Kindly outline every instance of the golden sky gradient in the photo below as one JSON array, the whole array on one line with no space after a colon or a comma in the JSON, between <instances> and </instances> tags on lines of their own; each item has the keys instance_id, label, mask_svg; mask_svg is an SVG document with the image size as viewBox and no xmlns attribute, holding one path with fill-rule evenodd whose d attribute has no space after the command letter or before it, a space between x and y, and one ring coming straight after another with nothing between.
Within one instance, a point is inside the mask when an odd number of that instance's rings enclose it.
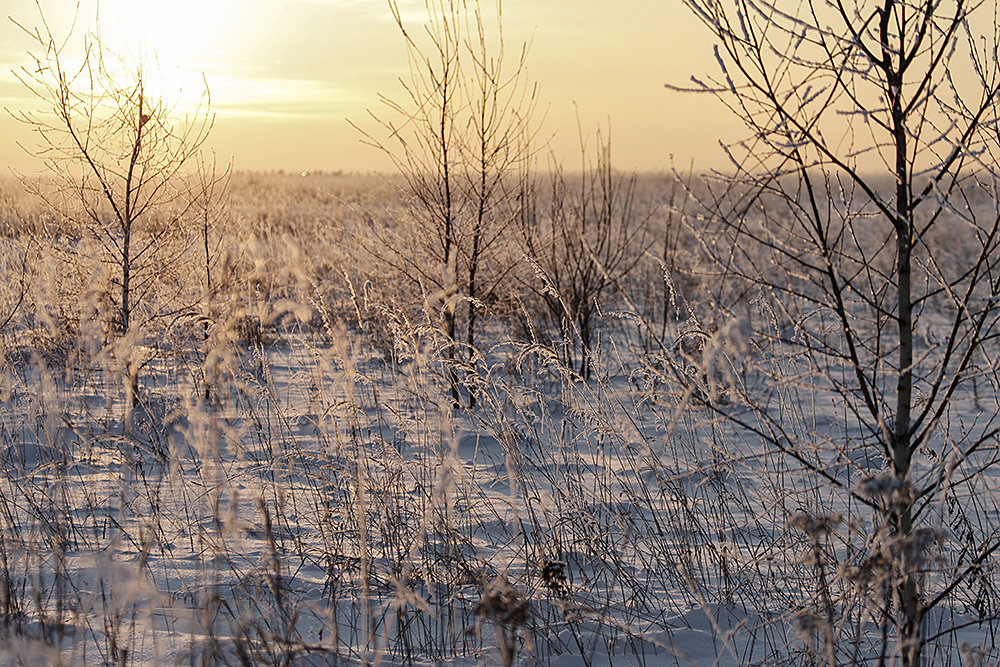
<instances>
[{"instance_id":1,"label":"golden sky gradient","mask_svg":"<svg viewBox=\"0 0 1000 667\"><path fill-rule=\"evenodd\" d=\"M385 0L101 0L102 39L130 50L150 47L156 52L163 81L190 96L200 90L202 72L209 85L216 118L211 143L223 160L233 159L236 169L335 170L365 171L389 169L389 162L375 149L365 145L347 119L367 129L377 129L367 110L382 111L379 94L399 100L404 96L398 79L407 74L407 52ZM616 167L646 171L669 169L672 157L679 167L707 168L725 163L717 141L740 137L740 129L714 98L667 91L664 82L680 84L714 69L710 36L678 0L630 0L626 4L599 0L506 0L503 4L505 45L511 59L526 40L531 42L527 65L529 79L540 83L538 117L545 115L542 136L553 136L549 147L571 169L579 162L577 114L585 134L610 121ZM26 64L30 40L9 20L0 31L0 98L10 111L38 106L9 71ZM33 165L15 142L32 143L25 129L5 114L0 120L0 164L30 170ZM77 0L41 0L42 10L57 35L67 33ZM5 13L28 28L39 22L35 0L5 0ZM423 0L400 0L405 22L417 28L425 16ZM82 0L79 26L93 28L96 0Z\"/></svg>"}]
</instances>

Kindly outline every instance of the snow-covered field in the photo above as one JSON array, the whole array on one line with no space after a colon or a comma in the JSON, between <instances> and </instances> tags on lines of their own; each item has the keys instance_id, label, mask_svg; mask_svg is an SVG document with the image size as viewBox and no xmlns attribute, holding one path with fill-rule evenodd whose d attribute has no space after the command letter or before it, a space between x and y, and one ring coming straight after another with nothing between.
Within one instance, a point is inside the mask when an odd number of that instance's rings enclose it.
<instances>
[{"instance_id":1,"label":"snow-covered field","mask_svg":"<svg viewBox=\"0 0 1000 667\"><path fill-rule=\"evenodd\" d=\"M807 365L767 329L767 316L732 327L677 316L663 324L667 341L706 328L714 357L733 371L708 380L716 411L674 372L686 366L684 349L652 346L627 304L607 296L590 379L565 364L557 340L505 327L501 316L490 320L476 357L459 366L463 406L452 405L439 329L400 305L357 249L321 245L347 227L294 227L296 222L325 214L321 204L292 195L271 210L267 229L253 210L238 211L243 228L230 239L246 272L197 325L116 342L102 336L81 292L57 290L57 260L40 261L28 281L30 296L5 329L0 398L0 662L15 664L457 664L592 665L877 664L899 660L885 605L862 581L878 575L875 516L856 498L861 485L888 465L870 448L845 447L866 437L833 391L801 379ZM997 663L997 560L992 556L924 619L927 659L937 665ZM961 555L995 539L1000 520L995 443L981 449L960 495L929 508L942 531L925 572L927 596L935 595ZM980 416L996 412L996 386L957 395L942 441L991 428ZM726 414L759 426L768 414L804 445L806 461L769 448ZM314 185L346 216L344 189L366 187L334 180ZM123 369L140 359L138 403L130 408ZM938 469L930 455L915 477L932 481Z\"/></svg>"}]
</instances>

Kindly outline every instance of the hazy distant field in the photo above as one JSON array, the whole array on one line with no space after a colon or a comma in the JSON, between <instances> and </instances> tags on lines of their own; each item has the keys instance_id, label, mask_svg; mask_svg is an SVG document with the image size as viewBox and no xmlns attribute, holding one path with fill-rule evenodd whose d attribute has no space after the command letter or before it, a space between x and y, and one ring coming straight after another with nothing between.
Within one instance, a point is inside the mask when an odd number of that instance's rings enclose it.
<instances>
[{"instance_id":1,"label":"hazy distant field","mask_svg":"<svg viewBox=\"0 0 1000 667\"><path fill-rule=\"evenodd\" d=\"M705 405L740 414L742 396L754 396L808 447L813 467L851 490L887 464L865 452L845 452L836 444L858 430L831 389L808 380L795 326L765 293L744 293L708 268L682 186L669 176L639 176L627 216L615 210L611 242L627 261L616 275L597 260L549 228L556 207L542 187L534 219L511 222L490 246L475 342L452 351L441 328L441 310L471 306L434 282L444 280L399 180L357 175L236 173L203 235L196 224L164 232L139 268L141 325L114 336L114 272L101 261L100 240L67 226L12 180L0 182L0 322L0 649L3 663L72 664L803 664L821 662L830 641L838 664L879 662L885 642L876 613L856 598L855 538L869 529L867 510L797 459L783 457ZM996 661L996 565L992 559L977 578L926 619L928 638L953 627L925 649L929 659L944 665ZM995 377L958 396L945 435L975 422L981 402L997 402ZM982 515L997 518L995 446L982 449ZM587 347L578 321L557 317L578 289L593 310ZM829 534L802 522L819 511L843 517ZM128 400L130 376L138 382L135 406ZM529 240L526 223L548 231ZM944 529L965 530L943 515ZM772 378L803 379L781 387ZM836 619L826 631L816 619Z\"/></svg>"}]
</instances>

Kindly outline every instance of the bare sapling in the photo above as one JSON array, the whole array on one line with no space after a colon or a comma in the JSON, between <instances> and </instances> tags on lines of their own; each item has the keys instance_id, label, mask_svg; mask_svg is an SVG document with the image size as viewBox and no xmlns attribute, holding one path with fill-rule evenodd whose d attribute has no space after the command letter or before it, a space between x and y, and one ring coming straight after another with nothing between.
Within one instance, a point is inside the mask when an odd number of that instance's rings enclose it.
<instances>
[{"instance_id":1,"label":"bare sapling","mask_svg":"<svg viewBox=\"0 0 1000 667\"><path fill-rule=\"evenodd\" d=\"M998 405L968 410L975 380L995 384L998 371L992 348L1000 323L997 274L1000 265L1000 204L997 199L998 44L995 3L879 1L805 2L792 8L754 0L685 0L715 39L719 76L694 82L690 89L719 97L747 126L748 139L727 147L731 167L707 180L690 225L715 276L714 298L697 308L709 323L707 344L687 357L700 356L701 374L688 374L678 364L678 376L692 387L692 399L800 471L798 489L808 480L824 490L805 505L817 519L844 516L826 555L838 565L842 595L823 603L827 643L833 641L829 628L850 633L848 615L861 608L883 631L871 640L875 654L911 667L932 656L957 655L959 627L927 631L931 616L978 608L970 623L993 629L999 617L996 605L975 606L976 589L996 589L996 572L982 569L1000 548L995 496L984 503L981 493L995 484ZM843 659L836 646L819 654L832 663ZM693 391L699 385L724 385L723 391ZM761 476L779 475L775 468L761 468Z\"/></svg>"},{"instance_id":2,"label":"bare sapling","mask_svg":"<svg viewBox=\"0 0 1000 667\"><path fill-rule=\"evenodd\" d=\"M560 332L564 361L586 379L591 376L602 301L632 272L652 245L648 215L638 215L635 209L636 176L616 171L611 162L611 139L599 130L596 134L597 155L596 163L588 153L585 141L581 134L581 172L567 176L561 164L553 163L548 180L549 190L539 196L540 187L529 172L520 181L520 199L524 210L518 217L518 230L524 254L535 266L534 279L527 285L541 301Z\"/></svg>"},{"instance_id":3,"label":"bare sapling","mask_svg":"<svg viewBox=\"0 0 1000 667\"><path fill-rule=\"evenodd\" d=\"M514 189L508 174L529 157L532 133L528 131L537 91L528 81L526 71L527 44L512 63L505 56L501 3L488 13L478 1L436 0L427 4L428 17L421 33L414 33L405 25L398 4L390 1L390 7L407 48L409 68L401 101L383 98L388 111L383 115L372 114L386 137L359 128L364 140L388 155L402 175L414 236L392 229L377 230L377 238L362 240L367 249L410 282L419 291L418 298L431 306L443 337L445 371L453 404L462 402L458 363L473 360L481 312L491 301L519 259L506 241L512 224ZM416 241L416 248L403 237ZM469 404L475 400L470 390Z\"/></svg>"},{"instance_id":4,"label":"bare sapling","mask_svg":"<svg viewBox=\"0 0 1000 667\"><path fill-rule=\"evenodd\" d=\"M213 152L211 161L198 155L196 176L193 180L189 197L192 202L200 237L200 264L204 275L203 290L200 300L201 310L200 317L205 346L209 345L212 327L218 318L218 302L226 281L230 278L223 244L228 235L225 228L228 210L228 189L233 167L229 163L220 174L216 157ZM212 392L210 373L205 373L203 397L207 403L211 398ZM212 353L206 349L205 357L211 357Z\"/></svg>"},{"instance_id":5,"label":"bare sapling","mask_svg":"<svg viewBox=\"0 0 1000 667\"><path fill-rule=\"evenodd\" d=\"M38 145L25 149L42 162L54 187L35 186L35 192L78 238L88 239L77 259L82 262L92 242L108 275L107 292L114 305L114 330L126 346L115 354L123 368L127 406L138 402L138 373L145 360L133 345L155 320L174 316L192 304L166 299L164 274L181 269L189 244L176 242L189 231L188 219L202 195L194 196L183 177L193 170L213 124L207 85L198 108L183 116L176 105L156 92L156 79L144 61L134 62L107 47L96 32L86 32L74 41L74 27L65 39L55 36L41 13L38 28L15 23L33 40L37 50L29 54L35 63L14 73L39 103L39 109L18 111L13 115L32 130Z\"/></svg>"},{"instance_id":6,"label":"bare sapling","mask_svg":"<svg viewBox=\"0 0 1000 667\"><path fill-rule=\"evenodd\" d=\"M497 3L495 35L488 35L482 9L477 5L465 13L468 58L465 94L469 101L468 138L464 144L463 196L471 202L471 217L468 241L460 246L466 268L464 296L467 307L465 346L471 364L478 353L476 336L479 312L502 296L498 293L508 281L519 262L515 244L511 243L518 205L516 182L512 177L532 156L535 129L532 119L537 93L537 84L531 84L525 75L528 44L523 44L517 59L511 66L506 62L502 23L502 6ZM475 392L469 389L469 407L475 406Z\"/></svg>"}]
</instances>

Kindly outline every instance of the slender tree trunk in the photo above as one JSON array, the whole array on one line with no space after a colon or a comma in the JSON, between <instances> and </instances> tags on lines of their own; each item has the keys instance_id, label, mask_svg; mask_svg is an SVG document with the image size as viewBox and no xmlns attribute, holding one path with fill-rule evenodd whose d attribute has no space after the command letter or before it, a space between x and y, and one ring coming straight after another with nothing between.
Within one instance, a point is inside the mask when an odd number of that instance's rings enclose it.
<instances>
[{"instance_id":1,"label":"slender tree trunk","mask_svg":"<svg viewBox=\"0 0 1000 667\"><path fill-rule=\"evenodd\" d=\"M899 488L904 496L898 500L901 506L894 519L902 544L907 545L912 532L912 500L906 490L912 455L910 426L912 407L913 375L912 253L913 247L913 224L910 206L909 177L907 162L907 136L901 96L902 73L890 71L888 78L892 111L894 141L896 150L895 163L896 189L896 218L894 222L896 239L898 291L898 326L899 350L897 392L892 448L894 474L900 482ZM900 634L903 666L914 667L920 665L923 639L920 626L921 616L916 577L913 566L906 554L896 554L897 560L902 566L898 575L897 591L902 619Z\"/></svg>"},{"instance_id":2,"label":"slender tree trunk","mask_svg":"<svg viewBox=\"0 0 1000 667\"><path fill-rule=\"evenodd\" d=\"M212 300L212 290L213 288L211 270L211 257L209 239L209 197L207 187L205 191L205 196L203 224L203 246L205 265L206 289L206 298L210 304ZM211 399L211 394L212 388L208 380L207 374L203 372L205 382L203 398L207 405ZM202 324L202 329L203 339L207 345L210 334L210 322L206 316Z\"/></svg>"},{"instance_id":3,"label":"slender tree trunk","mask_svg":"<svg viewBox=\"0 0 1000 667\"><path fill-rule=\"evenodd\" d=\"M476 279L478 260L479 235L477 230L476 238L474 240L474 248L473 259L470 263L469 269L468 292L469 299L468 310L469 308L466 335L466 341L469 355L470 365L471 366L475 353L475 330L477 322L476 292L477 288ZM470 390L468 404L470 408L475 407L476 401L475 393Z\"/></svg>"},{"instance_id":4,"label":"slender tree trunk","mask_svg":"<svg viewBox=\"0 0 1000 667\"><path fill-rule=\"evenodd\" d=\"M482 162L479 204L476 223L474 227L471 253L468 270L469 274L467 295L469 299L466 338L470 362L472 361L475 351L475 332L477 321L477 308L476 303L478 286L476 281L482 250L483 222L485 218L486 206L486 165ZM468 403L470 408L475 407L475 393L470 390Z\"/></svg>"},{"instance_id":5,"label":"slender tree trunk","mask_svg":"<svg viewBox=\"0 0 1000 667\"><path fill-rule=\"evenodd\" d=\"M122 335L127 335L131 324L131 258L130 253L131 231L131 224L125 224L122 252L122 266L121 305L120 312ZM134 367L134 363L131 359L127 362L126 373L126 401L129 412L138 404L139 397L138 384L138 368Z\"/></svg>"},{"instance_id":6,"label":"slender tree trunk","mask_svg":"<svg viewBox=\"0 0 1000 667\"><path fill-rule=\"evenodd\" d=\"M456 323L457 317L456 310L453 303L446 306L445 315L445 332L447 339L447 372L452 400L453 407L460 407L460 397L458 376L455 366L457 354L456 353ZM453 301L454 295L448 297Z\"/></svg>"},{"instance_id":7,"label":"slender tree trunk","mask_svg":"<svg viewBox=\"0 0 1000 667\"><path fill-rule=\"evenodd\" d=\"M438 139L441 151L441 163L444 192L443 230L444 242L444 268L443 285L446 302L444 312L445 333L447 338L446 362L453 407L460 407L459 383L455 367L456 357L456 327L457 313L456 302L458 287L458 267L457 244L452 195L450 144L450 124L453 120L453 111L450 104L452 92L452 62L447 62L442 77L439 135Z\"/></svg>"},{"instance_id":8,"label":"slender tree trunk","mask_svg":"<svg viewBox=\"0 0 1000 667\"><path fill-rule=\"evenodd\" d=\"M122 275L121 288L120 318L121 334L126 336L130 328L131 307L130 299L131 265L130 249L131 233L131 225L127 223L124 227L121 260L121 271Z\"/></svg>"},{"instance_id":9,"label":"slender tree trunk","mask_svg":"<svg viewBox=\"0 0 1000 667\"><path fill-rule=\"evenodd\" d=\"M457 319L457 310L456 303L458 283L457 268L457 254L453 237L453 223L451 219L449 206L448 220L445 226L445 267L443 279L444 287L443 292L446 300L443 316L446 341L446 369L453 406L457 408L460 404L459 382L455 366L457 355L456 345Z\"/></svg>"},{"instance_id":10,"label":"slender tree trunk","mask_svg":"<svg viewBox=\"0 0 1000 667\"><path fill-rule=\"evenodd\" d=\"M910 432L910 419L912 407L913 332L911 292L911 266L912 238L908 224L905 233L897 235L899 294L899 374L897 390L896 420L894 426L893 463L895 475L901 483L899 487L904 496L898 500L903 505L896 518L896 528L904 546L908 545L912 532L912 499L906 491L912 456ZM902 664L906 667L915 667L921 664L922 635L920 625L921 613L914 566L907 555L898 553L896 557L903 567L899 574L898 593L902 616L901 640L903 653Z\"/></svg>"},{"instance_id":11,"label":"slender tree trunk","mask_svg":"<svg viewBox=\"0 0 1000 667\"><path fill-rule=\"evenodd\" d=\"M122 282L121 287L121 322L123 335L128 335L131 324L131 273L132 266L131 247L132 227L135 217L134 210L139 188L134 181L135 171L143 144L144 128L148 120L144 107L144 94L141 80L138 86L138 107L136 121L136 133L129 164L129 168L125 183L125 196L123 216L120 220L123 228L123 237L121 253ZM131 409L138 404L138 368L133 368L133 361L127 363L127 397L128 411L126 415L126 423L130 418Z\"/></svg>"}]
</instances>

